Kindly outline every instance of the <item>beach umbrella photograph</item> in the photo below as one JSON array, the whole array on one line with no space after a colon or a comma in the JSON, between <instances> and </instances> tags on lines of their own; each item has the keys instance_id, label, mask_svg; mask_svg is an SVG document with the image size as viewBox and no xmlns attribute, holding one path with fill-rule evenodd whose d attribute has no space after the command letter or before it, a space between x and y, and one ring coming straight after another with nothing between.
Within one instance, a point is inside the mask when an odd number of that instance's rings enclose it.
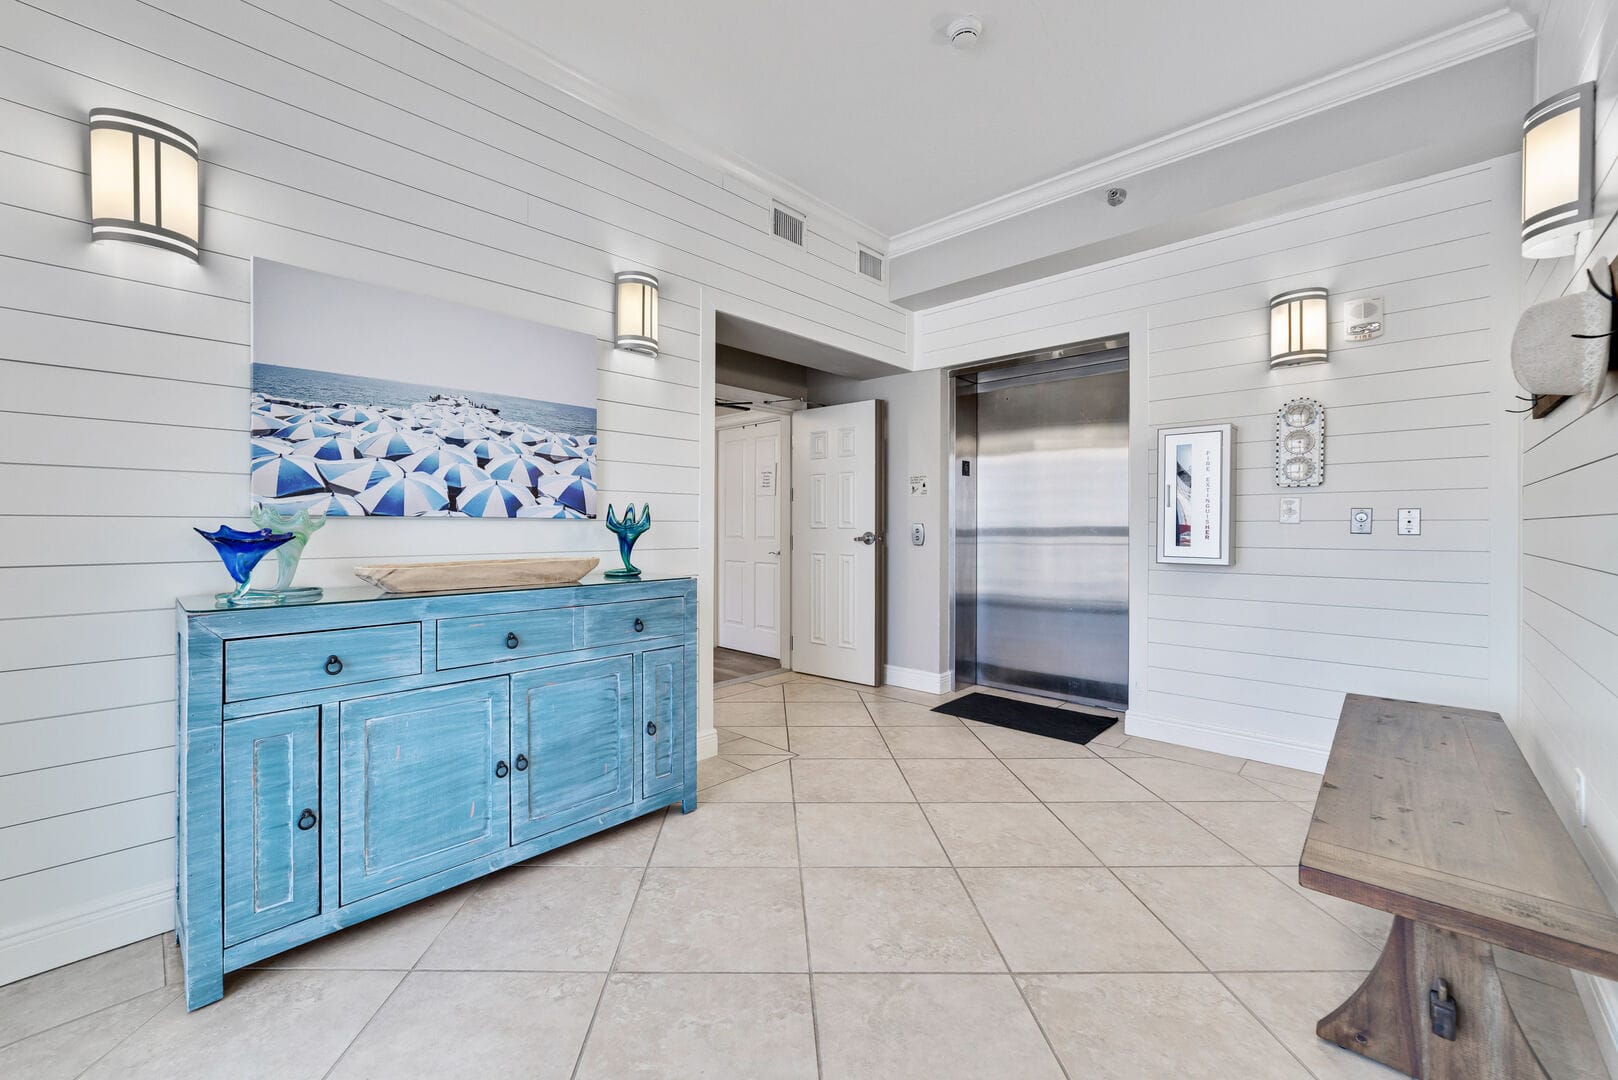
<instances>
[{"instance_id":1,"label":"beach umbrella photograph","mask_svg":"<svg viewBox=\"0 0 1618 1080\"><path fill-rule=\"evenodd\" d=\"M460 513L473 517L514 517L523 508L535 504L534 496L527 488L500 481L487 481L464 490L457 499L456 508Z\"/></svg>"},{"instance_id":2,"label":"beach umbrella photograph","mask_svg":"<svg viewBox=\"0 0 1618 1080\"><path fill-rule=\"evenodd\" d=\"M451 465L460 464L475 465L477 459L462 448L439 445L399 461L399 463L407 472L420 472L437 476Z\"/></svg>"},{"instance_id":3,"label":"beach umbrella photograph","mask_svg":"<svg viewBox=\"0 0 1618 1080\"><path fill-rule=\"evenodd\" d=\"M294 442L325 438L344 433L344 428L318 420L306 419L282 428L274 433L275 437Z\"/></svg>"},{"instance_id":4,"label":"beach umbrella photograph","mask_svg":"<svg viewBox=\"0 0 1618 1080\"><path fill-rule=\"evenodd\" d=\"M446 442L459 446L464 446L488 437L491 433L480 425L457 423L451 421L434 428L436 434Z\"/></svg>"},{"instance_id":5,"label":"beach umbrella photograph","mask_svg":"<svg viewBox=\"0 0 1618 1080\"><path fill-rule=\"evenodd\" d=\"M516 516L522 518L563 519L576 517L577 513L562 505L547 500L530 507L526 507L519 511Z\"/></svg>"},{"instance_id":6,"label":"beach umbrella photograph","mask_svg":"<svg viewBox=\"0 0 1618 1080\"><path fill-rule=\"evenodd\" d=\"M318 468L327 485L336 493L357 494L369 488L403 477L406 473L396 462L378 459L357 459L353 461L331 462L318 462Z\"/></svg>"},{"instance_id":7,"label":"beach umbrella photograph","mask_svg":"<svg viewBox=\"0 0 1618 1080\"><path fill-rule=\"evenodd\" d=\"M593 480L593 468L591 463L588 459L578 458L561 461L553 464L550 470L557 475L569 475Z\"/></svg>"},{"instance_id":8,"label":"beach umbrella photograph","mask_svg":"<svg viewBox=\"0 0 1618 1080\"><path fill-rule=\"evenodd\" d=\"M250 450L252 463L256 464L263 459L288 453L292 450L294 444L271 437L260 437L250 440Z\"/></svg>"},{"instance_id":9,"label":"beach umbrella photograph","mask_svg":"<svg viewBox=\"0 0 1618 1080\"><path fill-rule=\"evenodd\" d=\"M554 472L554 467L548 463L517 456L511 456L492 461L484 468L488 476L494 479L514 483L524 487L534 487L540 479Z\"/></svg>"},{"instance_id":10,"label":"beach umbrella photograph","mask_svg":"<svg viewBox=\"0 0 1618 1080\"><path fill-rule=\"evenodd\" d=\"M486 437L467 444L466 449L470 452L476 454L479 459L486 462L500 458L519 454L518 449L506 440Z\"/></svg>"},{"instance_id":11,"label":"beach umbrella photograph","mask_svg":"<svg viewBox=\"0 0 1618 1080\"><path fill-rule=\"evenodd\" d=\"M418 433L399 430L388 432L380 432L366 439L359 444L360 453L368 457L395 460L409 457L434 446L433 440L429 437Z\"/></svg>"},{"instance_id":12,"label":"beach umbrella photograph","mask_svg":"<svg viewBox=\"0 0 1618 1080\"><path fill-rule=\"evenodd\" d=\"M251 490L254 495L263 498L277 498L321 491L325 490L325 482L313 461L280 455L259 460L251 469Z\"/></svg>"},{"instance_id":13,"label":"beach umbrella photograph","mask_svg":"<svg viewBox=\"0 0 1618 1080\"><path fill-rule=\"evenodd\" d=\"M347 426L352 426L367 423L376 418L374 413L357 406L350 406L331 412L330 421Z\"/></svg>"},{"instance_id":14,"label":"beach umbrella photograph","mask_svg":"<svg viewBox=\"0 0 1618 1080\"><path fill-rule=\"evenodd\" d=\"M406 517L423 516L431 512L446 509L449 502L447 490L420 474L413 473L388 480L359 492L356 496L359 505L370 515Z\"/></svg>"},{"instance_id":15,"label":"beach umbrella photograph","mask_svg":"<svg viewBox=\"0 0 1618 1080\"><path fill-rule=\"evenodd\" d=\"M365 509L354 496L345 494L333 494L323 507L312 508L312 513L335 517L358 517L367 516Z\"/></svg>"},{"instance_id":16,"label":"beach umbrella photograph","mask_svg":"<svg viewBox=\"0 0 1618 1080\"><path fill-rule=\"evenodd\" d=\"M354 441L345 434L318 439L313 439L294 444L291 452L294 456L315 458L328 461L353 460L358 456Z\"/></svg>"},{"instance_id":17,"label":"beach umbrella photograph","mask_svg":"<svg viewBox=\"0 0 1618 1080\"><path fill-rule=\"evenodd\" d=\"M556 475L543 478L535 487L542 496L547 496L559 504L576 510L587 515L593 515L596 496L596 485L592 480L571 476Z\"/></svg>"},{"instance_id":18,"label":"beach umbrella photograph","mask_svg":"<svg viewBox=\"0 0 1618 1080\"><path fill-rule=\"evenodd\" d=\"M453 463L434 475L450 488L461 489L469 488L489 481L491 476L475 465L464 463Z\"/></svg>"},{"instance_id":19,"label":"beach umbrella photograph","mask_svg":"<svg viewBox=\"0 0 1618 1080\"><path fill-rule=\"evenodd\" d=\"M570 444L564 439L553 435L551 438L538 445L533 452L542 456L556 460L579 457L583 456L578 448Z\"/></svg>"},{"instance_id":20,"label":"beach umbrella photograph","mask_svg":"<svg viewBox=\"0 0 1618 1080\"><path fill-rule=\"evenodd\" d=\"M283 420L276 417L263 408L257 408L252 411L250 422L250 434L256 437L270 435L286 426Z\"/></svg>"}]
</instances>

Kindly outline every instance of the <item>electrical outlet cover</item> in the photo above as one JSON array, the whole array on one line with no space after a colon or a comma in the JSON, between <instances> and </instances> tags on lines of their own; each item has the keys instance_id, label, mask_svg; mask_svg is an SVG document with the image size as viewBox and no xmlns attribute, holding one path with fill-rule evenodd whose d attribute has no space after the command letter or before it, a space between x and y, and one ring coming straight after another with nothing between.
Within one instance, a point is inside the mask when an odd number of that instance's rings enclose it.
<instances>
[{"instance_id":1,"label":"electrical outlet cover","mask_svg":"<svg viewBox=\"0 0 1618 1080\"><path fill-rule=\"evenodd\" d=\"M1279 522L1283 524L1296 524L1301 522L1301 497L1284 497L1280 497Z\"/></svg>"}]
</instances>

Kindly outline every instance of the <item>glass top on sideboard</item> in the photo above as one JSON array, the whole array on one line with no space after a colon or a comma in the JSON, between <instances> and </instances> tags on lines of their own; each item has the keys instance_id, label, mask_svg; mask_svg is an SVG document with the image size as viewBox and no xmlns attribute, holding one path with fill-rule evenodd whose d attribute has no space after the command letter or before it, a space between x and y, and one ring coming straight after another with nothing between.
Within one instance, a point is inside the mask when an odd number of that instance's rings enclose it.
<instances>
[{"instance_id":1,"label":"glass top on sideboard","mask_svg":"<svg viewBox=\"0 0 1618 1080\"><path fill-rule=\"evenodd\" d=\"M398 599L416 599L476 593L492 593L580 587L610 587L653 582L691 580L693 574L661 574L646 572L636 578L606 578L602 571L594 571L578 581L549 585L423 593L392 593L370 584L325 588L321 599L307 602L289 602L283 605L266 605L269 610ZM229 607L219 604L217 592L178 598L179 607L189 613L213 613L223 611L257 610L263 608Z\"/></svg>"}]
</instances>

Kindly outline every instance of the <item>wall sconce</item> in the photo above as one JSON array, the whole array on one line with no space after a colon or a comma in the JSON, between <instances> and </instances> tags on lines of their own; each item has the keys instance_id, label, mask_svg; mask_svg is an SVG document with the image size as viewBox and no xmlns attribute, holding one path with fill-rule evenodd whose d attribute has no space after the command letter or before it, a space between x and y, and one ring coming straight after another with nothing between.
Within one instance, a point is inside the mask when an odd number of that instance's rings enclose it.
<instances>
[{"instance_id":1,"label":"wall sconce","mask_svg":"<svg viewBox=\"0 0 1618 1080\"><path fill-rule=\"evenodd\" d=\"M1573 255L1576 249L1578 233L1590 225L1594 218L1593 156L1594 144L1594 82L1588 82L1550 97L1530 110L1523 121L1522 154L1522 256L1531 260Z\"/></svg>"},{"instance_id":2,"label":"wall sconce","mask_svg":"<svg viewBox=\"0 0 1618 1080\"><path fill-rule=\"evenodd\" d=\"M640 271L626 271L615 274L616 294L616 347L654 357L658 355L658 279L652 274Z\"/></svg>"},{"instance_id":3,"label":"wall sconce","mask_svg":"<svg viewBox=\"0 0 1618 1080\"><path fill-rule=\"evenodd\" d=\"M194 139L176 128L139 114L111 109L94 109L89 114L92 239L119 239L155 245L199 259L199 148Z\"/></svg>"},{"instance_id":4,"label":"wall sconce","mask_svg":"<svg viewBox=\"0 0 1618 1080\"><path fill-rule=\"evenodd\" d=\"M1270 300L1271 324L1270 365L1274 368L1327 361L1328 291L1323 288L1304 288L1277 295Z\"/></svg>"}]
</instances>

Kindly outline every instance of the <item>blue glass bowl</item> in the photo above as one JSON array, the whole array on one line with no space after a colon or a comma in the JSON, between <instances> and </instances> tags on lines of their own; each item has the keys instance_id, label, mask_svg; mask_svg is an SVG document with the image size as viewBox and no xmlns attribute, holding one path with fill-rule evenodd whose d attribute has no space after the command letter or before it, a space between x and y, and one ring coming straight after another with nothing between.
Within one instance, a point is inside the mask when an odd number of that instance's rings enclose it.
<instances>
[{"instance_id":1,"label":"blue glass bowl","mask_svg":"<svg viewBox=\"0 0 1618 1080\"><path fill-rule=\"evenodd\" d=\"M244 531L223 525L214 531L194 530L211 544L237 587L234 592L219 594L220 602L229 605L240 602L248 591L252 571L264 557L282 545L296 539L293 533L277 533L270 530Z\"/></svg>"}]
</instances>

